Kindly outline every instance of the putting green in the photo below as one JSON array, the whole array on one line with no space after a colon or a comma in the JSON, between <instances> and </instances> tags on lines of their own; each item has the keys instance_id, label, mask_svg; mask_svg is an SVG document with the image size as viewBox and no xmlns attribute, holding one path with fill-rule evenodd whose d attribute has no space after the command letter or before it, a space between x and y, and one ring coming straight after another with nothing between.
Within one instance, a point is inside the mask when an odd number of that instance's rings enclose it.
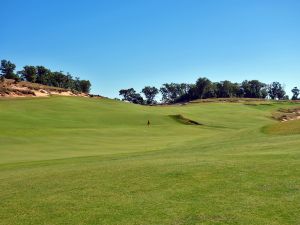
<instances>
[{"instance_id":1,"label":"putting green","mask_svg":"<svg viewBox=\"0 0 300 225\"><path fill-rule=\"evenodd\" d=\"M271 118L272 113L280 108L292 107L292 103L261 102L243 103L232 103L218 102L196 103L180 106L142 106L110 100L74 97L53 97L46 98L0 99L0 225L59 224L181 224L279 224L300 224L300 124L298 120L282 124ZM146 126L149 119L152 126ZM282 128L290 125L293 128Z\"/></svg>"}]
</instances>

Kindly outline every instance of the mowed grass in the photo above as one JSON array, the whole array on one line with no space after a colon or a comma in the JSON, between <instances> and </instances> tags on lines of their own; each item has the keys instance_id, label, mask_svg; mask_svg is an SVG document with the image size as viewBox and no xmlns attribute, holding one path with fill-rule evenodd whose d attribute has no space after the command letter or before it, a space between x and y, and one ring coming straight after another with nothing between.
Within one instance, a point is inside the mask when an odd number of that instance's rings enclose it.
<instances>
[{"instance_id":1,"label":"mowed grass","mask_svg":"<svg viewBox=\"0 0 300 225\"><path fill-rule=\"evenodd\" d=\"M19 225L40 224L44 225L77 224L95 225L102 224L260 224L300 224L300 132L279 133L266 132L266 127L281 125L270 117L279 108L292 107L291 103L251 104L218 102L189 104L184 106L165 106L149 107L102 99L92 99L76 97L53 97L49 98L8 99L0 101L0 225ZM175 119L176 114L204 125L187 125ZM294 120L293 126L299 129L300 123ZM152 124L148 129L147 124L148 118Z\"/></svg>"},{"instance_id":2,"label":"mowed grass","mask_svg":"<svg viewBox=\"0 0 300 225\"><path fill-rule=\"evenodd\" d=\"M300 120L291 120L293 121L288 121L267 126L263 128L266 133L283 135L300 134Z\"/></svg>"}]
</instances>

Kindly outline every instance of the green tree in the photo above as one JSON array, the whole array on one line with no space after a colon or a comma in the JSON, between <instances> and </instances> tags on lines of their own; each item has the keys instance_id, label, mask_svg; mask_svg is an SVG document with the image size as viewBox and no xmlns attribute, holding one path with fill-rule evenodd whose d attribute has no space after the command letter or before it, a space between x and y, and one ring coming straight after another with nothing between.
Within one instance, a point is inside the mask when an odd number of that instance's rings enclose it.
<instances>
[{"instance_id":1,"label":"green tree","mask_svg":"<svg viewBox=\"0 0 300 225\"><path fill-rule=\"evenodd\" d=\"M37 83L45 85L51 85L50 80L51 82L51 71L43 66L37 66L36 69L37 73L36 82Z\"/></svg>"},{"instance_id":2,"label":"green tree","mask_svg":"<svg viewBox=\"0 0 300 225\"><path fill-rule=\"evenodd\" d=\"M18 74L20 74L22 79L23 79L29 82L35 83L36 81L37 76L37 72L36 67L32 66L27 66L29 65L25 66L24 66L22 71L19 71Z\"/></svg>"},{"instance_id":3,"label":"green tree","mask_svg":"<svg viewBox=\"0 0 300 225\"><path fill-rule=\"evenodd\" d=\"M89 80L81 80L80 83L80 88L83 93L88 93L90 92L91 84Z\"/></svg>"},{"instance_id":4,"label":"green tree","mask_svg":"<svg viewBox=\"0 0 300 225\"><path fill-rule=\"evenodd\" d=\"M159 92L159 90L155 87L146 86L146 88L145 86L142 90L142 93L145 95L146 99L146 103L149 105L157 103L155 101L155 97Z\"/></svg>"},{"instance_id":5,"label":"green tree","mask_svg":"<svg viewBox=\"0 0 300 225\"><path fill-rule=\"evenodd\" d=\"M14 72L14 71L16 67L16 65L9 61L5 60L1 60L1 64L0 69L1 73L1 77L8 79L17 79L18 77Z\"/></svg>"},{"instance_id":6,"label":"green tree","mask_svg":"<svg viewBox=\"0 0 300 225\"><path fill-rule=\"evenodd\" d=\"M300 95L300 91L299 88L295 87L291 90L293 94L292 99L293 100L297 100L299 95Z\"/></svg>"},{"instance_id":7,"label":"green tree","mask_svg":"<svg viewBox=\"0 0 300 225\"><path fill-rule=\"evenodd\" d=\"M239 95L240 88L239 84L230 82L231 81L226 80L224 81L222 81L216 84L217 88L217 96L221 98L226 98L239 97L240 93Z\"/></svg>"},{"instance_id":8,"label":"green tree","mask_svg":"<svg viewBox=\"0 0 300 225\"><path fill-rule=\"evenodd\" d=\"M182 89L181 91L181 86L180 84L172 83L164 83L160 89L160 92L162 96L162 101L165 103L173 103L177 101L180 98L181 94L180 96Z\"/></svg>"},{"instance_id":9,"label":"green tree","mask_svg":"<svg viewBox=\"0 0 300 225\"><path fill-rule=\"evenodd\" d=\"M286 92L285 93L283 85L278 82L274 82L268 86L268 93L271 99L277 99L279 100L284 99Z\"/></svg>"},{"instance_id":10,"label":"green tree","mask_svg":"<svg viewBox=\"0 0 300 225\"><path fill-rule=\"evenodd\" d=\"M266 93L264 89L266 88L266 84L263 83L257 80L253 80L249 81L245 80L246 81L243 81L241 86L244 92L244 97L249 98L263 98L267 97L265 95Z\"/></svg>"},{"instance_id":11,"label":"green tree","mask_svg":"<svg viewBox=\"0 0 300 225\"><path fill-rule=\"evenodd\" d=\"M195 92L194 94L195 89L196 89L194 84L193 84L182 83L177 85L179 90L179 96L176 100L176 102L186 102L195 99L194 96L197 93Z\"/></svg>"},{"instance_id":12,"label":"green tree","mask_svg":"<svg viewBox=\"0 0 300 225\"><path fill-rule=\"evenodd\" d=\"M197 93L197 97L201 99L204 98L206 98L206 95L208 91L212 84L212 83L209 79L204 77L205 78L199 78L196 82Z\"/></svg>"},{"instance_id":13,"label":"green tree","mask_svg":"<svg viewBox=\"0 0 300 225\"><path fill-rule=\"evenodd\" d=\"M218 97L217 89L218 91L217 83L215 82L211 82L207 87L205 92L204 94L204 98L214 98Z\"/></svg>"},{"instance_id":14,"label":"green tree","mask_svg":"<svg viewBox=\"0 0 300 225\"><path fill-rule=\"evenodd\" d=\"M65 75L64 74L61 70L60 72L52 72L51 79L51 86L60 87L60 88L64 88Z\"/></svg>"},{"instance_id":15,"label":"green tree","mask_svg":"<svg viewBox=\"0 0 300 225\"><path fill-rule=\"evenodd\" d=\"M285 100L289 100L289 96L288 95L284 95L282 99Z\"/></svg>"},{"instance_id":16,"label":"green tree","mask_svg":"<svg viewBox=\"0 0 300 225\"><path fill-rule=\"evenodd\" d=\"M136 93L136 91L132 88L128 88L130 89L122 89L119 91L119 95L122 96L123 96L123 101L127 101L135 104L144 104L144 100L140 94Z\"/></svg>"},{"instance_id":17,"label":"green tree","mask_svg":"<svg viewBox=\"0 0 300 225\"><path fill-rule=\"evenodd\" d=\"M122 89L119 91L119 95L123 97L122 99L123 101L127 101L131 102L131 97L137 92L132 88L128 88L130 89Z\"/></svg>"},{"instance_id":18,"label":"green tree","mask_svg":"<svg viewBox=\"0 0 300 225\"><path fill-rule=\"evenodd\" d=\"M265 88L264 86L261 90L261 98L263 99L267 98L268 94L268 90L266 85Z\"/></svg>"}]
</instances>

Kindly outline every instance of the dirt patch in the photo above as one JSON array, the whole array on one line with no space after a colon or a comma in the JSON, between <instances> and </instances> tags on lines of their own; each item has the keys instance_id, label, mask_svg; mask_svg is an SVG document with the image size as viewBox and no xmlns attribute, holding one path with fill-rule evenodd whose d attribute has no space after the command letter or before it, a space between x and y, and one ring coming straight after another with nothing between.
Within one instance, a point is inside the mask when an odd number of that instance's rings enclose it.
<instances>
[{"instance_id":1,"label":"dirt patch","mask_svg":"<svg viewBox=\"0 0 300 225\"><path fill-rule=\"evenodd\" d=\"M274 114L273 113L273 118L278 120L282 122L285 122L293 120L300 120L300 108L293 108L291 109L283 109L277 110L279 111Z\"/></svg>"},{"instance_id":2,"label":"dirt patch","mask_svg":"<svg viewBox=\"0 0 300 225\"><path fill-rule=\"evenodd\" d=\"M47 97L51 94L50 93L44 90L35 91L37 90L33 91L34 92L36 97Z\"/></svg>"},{"instance_id":3,"label":"dirt patch","mask_svg":"<svg viewBox=\"0 0 300 225\"><path fill-rule=\"evenodd\" d=\"M74 96L89 97L89 95L84 93L75 93L69 90L61 88L48 86L35 83L25 82L26 81L18 82L17 82L13 80L5 79L4 81L0 82L0 97L47 97L52 95L69 96Z\"/></svg>"},{"instance_id":4,"label":"dirt patch","mask_svg":"<svg viewBox=\"0 0 300 225\"><path fill-rule=\"evenodd\" d=\"M54 95L69 96L75 96L75 94L70 91L63 91L59 92L55 91L50 91L49 94Z\"/></svg>"}]
</instances>

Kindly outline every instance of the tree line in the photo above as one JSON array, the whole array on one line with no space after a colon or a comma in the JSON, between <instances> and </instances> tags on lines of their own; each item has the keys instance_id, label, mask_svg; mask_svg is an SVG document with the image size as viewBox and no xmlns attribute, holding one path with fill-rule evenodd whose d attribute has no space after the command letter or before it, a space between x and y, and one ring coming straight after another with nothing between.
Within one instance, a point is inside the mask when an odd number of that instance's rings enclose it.
<instances>
[{"instance_id":1,"label":"tree line","mask_svg":"<svg viewBox=\"0 0 300 225\"><path fill-rule=\"evenodd\" d=\"M67 89L78 92L88 93L90 92L91 84L89 80L81 80L77 77L73 78L73 76L69 73L66 74L61 71L57 72L57 71L54 72L47 68L43 66L34 66L28 65L24 66L22 70L15 72L16 66L15 64L9 61L5 60L1 60L0 72L0 77L3 81L3 79L13 79L18 82L21 81L26 81L39 84Z\"/></svg>"},{"instance_id":2,"label":"tree line","mask_svg":"<svg viewBox=\"0 0 300 225\"><path fill-rule=\"evenodd\" d=\"M280 100L289 99L289 97L286 93L282 84L278 82L273 82L270 84L266 84L257 80L246 80L241 83L235 83L227 80L218 82L213 82L207 78L201 76L194 84L178 83L165 83L159 88L148 86L142 89L141 93L136 92L133 88L119 90L119 95L123 97L122 100L131 102L137 104L145 104L150 105L157 104L156 97L160 92L162 98L161 101L166 104L182 102L186 102L198 99L219 98L254 98L265 99L267 98ZM292 89L292 100L297 100L300 94L300 89L296 87ZM143 94L145 98L143 98L141 94Z\"/></svg>"}]
</instances>

